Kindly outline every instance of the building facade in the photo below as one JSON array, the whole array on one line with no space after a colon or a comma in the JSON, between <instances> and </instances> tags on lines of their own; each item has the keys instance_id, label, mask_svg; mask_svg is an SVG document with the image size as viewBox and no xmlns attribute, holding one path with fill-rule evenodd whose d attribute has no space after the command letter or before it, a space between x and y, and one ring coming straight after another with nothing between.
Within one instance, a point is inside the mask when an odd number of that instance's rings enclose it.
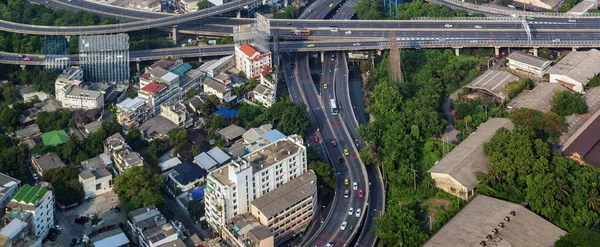
<instances>
[{"instance_id":1,"label":"building facade","mask_svg":"<svg viewBox=\"0 0 600 247\"><path fill-rule=\"evenodd\" d=\"M160 106L160 113L161 115L175 124L180 128L187 128L193 125L193 119L188 113L185 106L180 101L176 101L169 104L164 104Z\"/></svg>"},{"instance_id":2,"label":"building facade","mask_svg":"<svg viewBox=\"0 0 600 247\"><path fill-rule=\"evenodd\" d=\"M145 100L139 97L132 99L128 98L118 104L117 105L117 122L123 126L130 127L134 127L145 120Z\"/></svg>"},{"instance_id":3,"label":"building facade","mask_svg":"<svg viewBox=\"0 0 600 247\"><path fill-rule=\"evenodd\" d=\"M17 193L21 186L21 181L11 177L2 173L0 173L0 208L4 208L8 203L13 196ZM3 209L0 213L0 216L4 214L4 213Z\"/></svg>"},{"instance_id":4,"label":"building facade","mask_svg":"<svg viewBox=\"0 0 600 247\"><path fill-rule=\"evenodd\" d=\"M63 107L66 108L95 109L104 107L104 94L100 91L85 89L83 82L83 69L75 65L64 70L55 81L55 99L60 102Z\"/></svg>"},{"instance_id":5,"label":"building facade","mask_svg":"<svg viewBox=\"0 0 600 247\"><path fill-rule=\"evenodd\" d=\"M21 187L21 188L10 201L7 206L7 213L14 214L18 211L21 213L31 215L32 221L31 220L33 234L38 237L43 237L47 235L49 231L54 225L54 197L52 192L45 187L33 186L26 184Z\"/></svg>"},{"instance_id":6,"label":"building facade","mask_svg":"<svg viewBox=\"0 0 600 247\"><path fill-rule=\"evenodd\" d=\"M294 135L269 144L258 150L231 162L211 172L207 177L207 186L205 192L205 205L207 222L215 229L219 229L231 220L234 216L250 212L250 202L288 182L307 171L306 149L300 136Z\"/></svg>"},{"instance_id":7,"label":"building facade","mask_svg":"<svg viewBox=\"0 0 600 247\"><path fill-rule=\"evenodd\" d=\"M162 213L153 205L150 206L134 210L128 213L128 224L130 232L136 246L145 247L154 247L171 242L176 241L178 238L177 232Z\"/></svg>"},{"instance_id":8,"label":"building facade","mask_svg":"<svg viewBox=\"0 0 600 247\"><path fill-rule=\"evenodd\" d=\"M79 36L79 58L81 66L84 72L84 80L87 82L128 82L130 77L129 50L129 36L123 32L119 34L105 35Z\"/></svg>"},{"instance_id":9,"label":"building facade","mask_svg":"<svg viewBox=\"0 0 600 247\"><path fill-rule=\"evenodd\" d=\"M140 76L140 90L137 96L145 100L147 109L146 116L148 118L158 115L160 112L160 105L169 103L180 99L182 90L180 86L180 76L176 73L176 69L181 65L181 61L160 60L145 69L145 73Z\"/></svg>"},{"instance_id":10,"label":"building facade","mask_svg":"<svg viewBox=\"0 0 600 247\"><path fill-rule=\"evenodd\" d=\"M84 191L86 199L95 197L113 190L113 177L111 173L106 168L113 164L108 154L104 153L99 156L81 162L81 166L78 167L79 177L79 181L83 186Z\"/></svg>"},{"instance_id":11,"label":"building facade","mask_svg":"<svg viewBox=\"0 0 600 247\"><path fill-rule=\"evenodd\" d=\"M245 73L248 78L258 78L260 74L263 67L267 66L271 67L271 52L263 52L259 51L250 45L246 43L235 46L235 54L236 68L240 71Z\"/></svg>"},{"instance_id":12,"label":"building facade","mask_svg":"<svg viewBox=\"0 0 600 247\"><path fill-rule=\"evenodd\" d=\"M519 51L514 51L516 52L511 53L508 58L508 67L513 70L527 73L536 77L541 78L550 67L551 61L549 60L527 54Z\"/></svg>"}]
</instances>

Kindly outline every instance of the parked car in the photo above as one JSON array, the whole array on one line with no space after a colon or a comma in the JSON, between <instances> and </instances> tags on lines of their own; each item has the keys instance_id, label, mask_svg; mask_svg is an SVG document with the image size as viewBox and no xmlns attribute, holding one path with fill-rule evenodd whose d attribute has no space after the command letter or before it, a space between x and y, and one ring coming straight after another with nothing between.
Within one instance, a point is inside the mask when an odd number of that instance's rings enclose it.
<instances>
[{"instance_id":1,"label":"parked car","mask_svg":"<svg viewBox=\"0 0 600 247\"><path fill-rule=\"evenodd\" d=\"M121 210L119 207L115 206L113 206L112 208L111 206L111 211L118 212L122 211Z\"/></svg>"},{"instance_id":2,"label":"parked car","mask_svg":"<svg viewBox=\"0 0 600 247\"><path fill-rule=\"evenodd\" d=\"M77 242L77 239L75 238L74 237L71 241L70 247L71 246L75 246Z\"/></svg>"},{"instance_id":3,"label":"parked car","mask_svg":"<svg viewBox=\"0 0 600 247\"><path fill-rule=\"evenodd\" d=\"M319 141L319 140L318 136L314 135L316 136L313 136L313 141L316 143L320 142Z\"/></svg>"}]
</instances>

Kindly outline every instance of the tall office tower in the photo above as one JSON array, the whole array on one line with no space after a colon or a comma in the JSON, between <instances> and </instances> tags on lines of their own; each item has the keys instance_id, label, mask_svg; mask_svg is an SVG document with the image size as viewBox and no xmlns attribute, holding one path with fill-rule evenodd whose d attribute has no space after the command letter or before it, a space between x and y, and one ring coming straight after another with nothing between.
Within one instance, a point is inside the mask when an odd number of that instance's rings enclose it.
<instances>
[{"instance_id":1,"label":"tall office tower","mask_svg":"<svg viewBox=\"0 0 600 247\"><path fill-rule=\"evenodd\" d=\"M84 71L84 81L89 82L104 82L108 83L121 82L127 82L130 78L129 55L129 38L127 34L121 33L122 34L106 35L80 36L79 43L80 65Z\"/></svg>"}]
</instances>

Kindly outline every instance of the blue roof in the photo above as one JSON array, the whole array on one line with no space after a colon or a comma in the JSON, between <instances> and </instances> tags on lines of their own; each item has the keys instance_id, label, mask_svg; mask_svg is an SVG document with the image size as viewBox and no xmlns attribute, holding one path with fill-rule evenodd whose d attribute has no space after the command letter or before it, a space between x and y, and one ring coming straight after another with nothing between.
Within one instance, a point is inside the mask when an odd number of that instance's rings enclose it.
<instances>
[{"instance_id":1,"label":"blue roof","mask_svg":"<svg viewBox=\"0 0 600 247\"><path fill-rule=\"evenodd\" d=\"M229 110L225 108L221 108L215 112L215 114L220 115L224 115L225 118L233 117L237 117L238 111L234 109Z\"/></svg>"},{"instance_id":2,"label":"blue roof","mask_svg":"<svg viewBox=\"0 0 600 247\"><path fill-rule=\"evenodd\" d=\"M185 185L207 175L207 172L199 166L198 165L186 160L182 163L174 167L174 169L178 174L175 178L180 184Z\"/></svg>"},{"instance_id":3,"label":"blue roof","mask_svg":"<svg viewBox=\"0 0 600 247\"><path fill-rule=\"evenodd\" d=\"M182 64L181 64L170 71L171 72L177 75L181 75L185 73L191 69L193 67L190 64L184 63Z\"/></svg>"},{"instance_id":4,"label":"blue roof","mask_svg":"<svg viewBox=\"0 0 600 247\"><path fill-rule=\"evenodd\" d=\"M262 134L262 136L270 142L272 143L273 142L277 141L286 137L285 135L276 129L275 129L273 130L272 130Z\"/></svg>"},{"instance_id":5,"label":"blue roof","mask_svg":"<svg viewBox=\"0 0 600 247\"><path fill-rule=\"evenodd\" d=\"M205 193L204 191L206 187L206 185L202 185L202 186L195 189L190 192L191 200L198 200L202 198L204 198Z\"/></svg>"}]
</instances>

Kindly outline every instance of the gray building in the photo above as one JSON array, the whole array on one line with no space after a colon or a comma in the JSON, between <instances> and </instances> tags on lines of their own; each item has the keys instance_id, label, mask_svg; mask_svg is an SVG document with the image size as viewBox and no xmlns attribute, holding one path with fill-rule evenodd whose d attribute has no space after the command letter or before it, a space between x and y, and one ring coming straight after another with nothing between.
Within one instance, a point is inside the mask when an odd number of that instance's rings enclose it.
<instances>
[{"instance_id":1,"label":"gray building","mask_svg":"<svg viewBox=\"0 0 600 247\"><path fill-rule=\"evenodd\" d=\"M129 38L127 34L122 34L106 35L80 36L79 43L80 64L84 71L84 81L89 82L121 82L129 80L130 75L129 60Z\"/></svg>"},{"instance_id":2,"label":"gray building","mask_svg":"<svg viewBox=\"0 0 600 247\"><path fill-rule=\"evenodd\" d=\"M5 207L13 196L14 196L21 186L21 181L11 177L2 173L0 173L0 208L4 209ZM4 216L5 210L1 210L0 210L0 216Z\"/></svg>"}]
</instances>

